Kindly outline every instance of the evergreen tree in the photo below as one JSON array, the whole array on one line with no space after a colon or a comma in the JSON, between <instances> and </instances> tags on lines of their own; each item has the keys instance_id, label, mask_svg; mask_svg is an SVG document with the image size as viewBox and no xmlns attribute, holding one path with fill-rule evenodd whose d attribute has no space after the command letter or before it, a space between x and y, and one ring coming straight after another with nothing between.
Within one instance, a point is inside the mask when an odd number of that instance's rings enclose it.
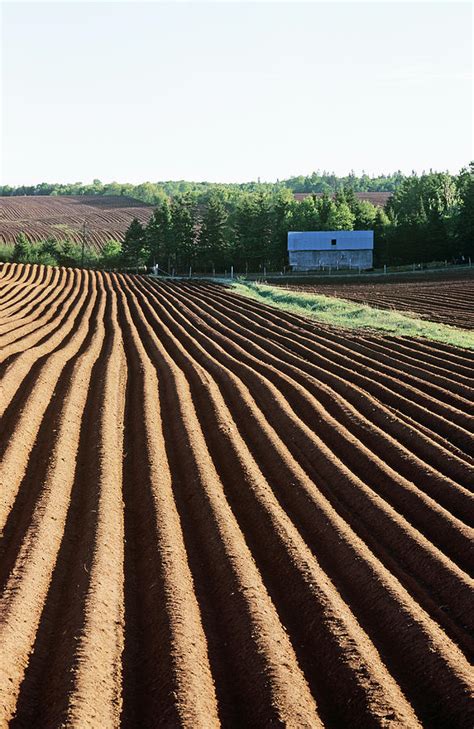
<instances>
[{"instance_id":1,"label":"evergreen tree","mask_svg":"<svg viewBox=\"0 0 474 729\"><path fill-rule=\"evenodd\" d=\"M354 216L354 230L372 230L374 227L377 214L377 208L368 201L362 200L356 200L355 206L350 208Z\"/></svg>"},{"instance_id":2,"label":"evergreen tree","mask_svg":"<svg viewBox=\"0 0 474 729\"><path fill-rule=\"evenodd\" d=\"M118 268L122 259L122 244L116 240L110 239L101 250L100 261L100 267L109 270Z\"/></svg>"},{"instance_id":3,"label":"evergreen tree","mask_svg":"<svg viewBox=\"0 0 474 729\"><path fill-rule=\"evenodd\" d=\"M235 241L234 251L237 264L241 269L249 270L253 270L252 266L254 259L253 251L254 239L254 229L255 207L253 194L245 193L238 197L235 209L231 218L231 223Z\"/></svg>"},{"instance_id":4,"label":"evergreen tree","mask_svg":"<svg viewBox=\"0 0 474 729\"><path fill-rule=\"evenodd\" d=\"M145 229L148 250L150 255L149 260L150 265L158 264L159 267L169 272L170 264L169 258L173 251L172 240L172 229L171 208L168 199L164 198L156 207Z\"/></svg>"},{"instance_id":5,"label":"evergreen tree","mask_svg":"<svg viewBox=\"0 0 474 729\"><path fill-rule=\"evenodd\" d=\"M471 162L468 168L462 170L457 180L457 187L460 201L457 219L456 228L457 255L474 258L474 162Z\"/></svg>"},{"instance_id":6,"label":"evergreen tree","mask_svg":"<svg viewBox=\"0 0 474 729\"><path fill-rule=\"evenodd\" d=\"M338 202L332 204L328 222L328 230L353 230L355 217L349 206L346 202Z\"/></svg>"},{"instance_id":7,"label":"evergreen tree","mask_svg":"<svg viewBox=\"0 0 474 729\"><path fill-rule=\"evenodd\" d=\"M187 268L192 265L197 252L196 217L196 209L192 195L188 193L175 196L171 203L171 226L172 248L172 255L174 255L176 268L183 267Z\"/></svg>"},{"instance_id":8,"label":"evergreen tree","mask_svg":"<svg viewBox=\"0 0 474 729\"><path fill-rule=\"evenodd\" d=\"M305 198L300 202L296 203L293 213L293 230L300 231L315 231L321 229L321 224L319 211L320 207L318 198L312 195Z\"/></svg>"},{"instance_id":9,"label":"evergreen tree","mask_svg":"<svg viewBox=\"0 0 474 729\"><path fill-rule=\"evenodd\" d=\"M332 200L327 193L323 193L323 195L315 200L315 204L318 212L319 224L319 230L331 230L331 220L333 213L334 204Z\"/></svg>"},{"instance_id":10,"label":"evergreen tree","mask_svg":"<svg viewBox=\"0 0 474 729\"><path fill-rule=\"evenodd\" d=\"M149 255L146 244L146 240L145 231L141 223L135 217L126 232L122 248L122 260L125 266L137 269L145 265Z\"/></svg>"},{"instance_id":11,"label":"evergreen tree","mask_svg":"<svg viewBox=\"0 0 474 729\"><path fill-rule=\"evenodd\" d=\"M260 270L269 264L272 240L272 212L269 198L265 193L246 194L241 200L238 206L234 220L235 232L240 260L244 262L246 270Z\"/></svg>"},{"instance_id":12,"label":"evergreen tree","mask_svg":"<svg viewBox=\"0 0 474 729\"><path fill-rule=\"evenodd\" d=\"M19 233L15 241L14 247L13 260L17 262L28 262L32 254L32 246L26 237L25 233Z\"/></svg>"},{"instance_id":13,"label":"evergreen tree","mask_svg":"<svg viewBox=\"0 0 474 729\"><path fill-rule=\"evenodd\" d=\"M231 262L227 260L229 252L229 248L227 244L226 228L228 217L225 207L219 195L211 192L203 213L200 226L198 247L200 262L204 267L210 263L214 267L221 268Z\"/></svg>"},{"instance_id":14,"label":"evergreen tree","mask_svg":"<svg viewBox=\"0 0 474 729\"><path fill-rule=\"evenodd\" d=\"M272 240L272 216L269 196L264 193L257 193L255 201L255 212L253 236L255 256L257 261L260 259L262 267L269 265L270 261L271 244Z\"/></svg>"},{"instance_id":15,"label":"evergreen tree","mask_svg":"<svg viewBox=\"0 0 474 729\"><path fill-rule=\"evenodd\" d=\"M286 265L288 260L287 247L287 242L288 232L291 228L293 221L293 217L296 206L293 196L288 190L281 190L274 194L272 202L271 225L271 248L269 253L270 265L272 268L279 269Z\"/></svg>"},{"instance_id":16,"label":"evergreen tree","mask_svg":"<svg viewBox=\"0 0 474 729\"><path fill-rule=\"evenodd\" d=\"M356 197L354 189L352 185L355 183L355 178L351 179L351 184L347 184L343 186L344 199L340 202L345 202L349 207L352 212L356 215L361 201Z\"/></svg>"}]
</instances>

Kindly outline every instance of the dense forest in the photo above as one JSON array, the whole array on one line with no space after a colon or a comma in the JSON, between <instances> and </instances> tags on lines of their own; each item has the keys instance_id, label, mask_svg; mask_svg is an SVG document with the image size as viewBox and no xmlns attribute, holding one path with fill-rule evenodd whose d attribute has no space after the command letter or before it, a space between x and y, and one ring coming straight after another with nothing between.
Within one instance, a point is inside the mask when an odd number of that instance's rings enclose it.
<instances>
[{"instance_id":1,"label":"dense forest","mask_svg":"<svg viewBox=\"0 0 474 729\"><path fill-rule=\"evenodd\" d=\"M12 187L8 185L0 186L0 196L31 195L127 195L154 205L165 197L173 197L179 194L189 193L200 202L212 191L245 192L258 192L273 193L280 190L287 189L297 193L305 192L325 193L332 194L343 188L350 188L356 192L394 192L406 178L401 172L371 177L365 174L357 176L353 172L340 178L333 173L316 171L307 176L299 176L271 183L256 181L241 183L216 183L179 181L145 182L138 185L117 182L103 183L96 178L91 184L85 185L79 182L69 184L51 183L40 183L36 185Z\"/></svg>"},{"instance_id":2,"label":"dense forest","mask_svg":"<svg viewBox=\"0 0 474 729\"><path fill-rule=\"evenodd\" d=\"M154 204L155 209L147 227L133 220L122 244L116 241L109 241L100 257L87 252L85 264L108 268L140 268L157 264L164 271L184 272L190 268L202 272L223 272L233 265L236 272L271 270L282 270L287 264L287 231L373 229L375 233L375 266L474 258L474 162L457 175L435 172L404 177L401 173L375 178L351 175L341 179L324 173L273 183L220 184L179 182L147 183L138 186L113 184L105 185L97 180L91 185L49 185L45 183L29 188L0 188L2 194L62 195L67 194L127 194ZM32 260L70 265L78 262L79 250L68 241L31 244L21 235L12 255L19 261ZM393 192L384 210L356 197L355 192L389 190ZM298 202L293 193L302 191L318 193Z\"/></svg>"}]
</instances>

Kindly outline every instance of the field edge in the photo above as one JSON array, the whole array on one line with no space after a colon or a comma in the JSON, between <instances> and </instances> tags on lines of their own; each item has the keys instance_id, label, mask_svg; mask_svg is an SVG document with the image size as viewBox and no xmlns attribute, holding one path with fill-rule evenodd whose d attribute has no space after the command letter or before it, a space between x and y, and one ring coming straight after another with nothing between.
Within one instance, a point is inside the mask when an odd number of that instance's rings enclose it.
<instances>
[{"instance_id":1,"label":"field edge","mask_svg":"<svg viewBox=\"0 0 474 729\"><path fill-rule=\"evenodd\" d=\"M415 314L411 315L394 310L384 310L338 297L291 291L264 284L241 281L230 283L226 281L226 285L230 286L236 293L287 312L309 318L320 323L347 329L379 331L405 337L423 338L467 349L474 349L474 333L451 326L419 318Z\"/></svg>"}]
</instances>

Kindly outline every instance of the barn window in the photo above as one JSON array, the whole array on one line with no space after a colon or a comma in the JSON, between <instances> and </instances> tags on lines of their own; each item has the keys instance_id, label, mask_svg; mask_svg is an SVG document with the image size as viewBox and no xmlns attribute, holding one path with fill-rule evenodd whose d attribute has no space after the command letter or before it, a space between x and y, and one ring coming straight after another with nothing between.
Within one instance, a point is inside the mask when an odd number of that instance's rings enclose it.
<instances>
[{"instance_id":1,"label":"barn window","mask_svg":"<svg viewBox=\"0 0 474 729\"><path fill-rule=\"evenodd\" d=\"M336 241L337 243L336 239L331 239L331 245L336 245Z\"/></svg>"}]
</instances>

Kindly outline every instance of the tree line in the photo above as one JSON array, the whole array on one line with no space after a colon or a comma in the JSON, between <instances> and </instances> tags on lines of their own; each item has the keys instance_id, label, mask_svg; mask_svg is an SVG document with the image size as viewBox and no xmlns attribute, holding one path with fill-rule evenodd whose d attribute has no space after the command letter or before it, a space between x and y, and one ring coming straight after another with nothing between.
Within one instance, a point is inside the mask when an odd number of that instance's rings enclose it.
<instances>
[{"instance_id":1,"label":"tree line","mask_svg":"<svg viewBox=\"0 0 474 729\"><path fill-rule=\"evenodd\" d=\"M287 231L336 230L375 230L375 266L474 258L474 162L456 175L432 172L420 176L412 175L401 180L385 207L381 208L358 198L351 179L340 186L335 193L310 194L302 201L295 200L293 192L285 187L249 190L230 185L211 185L205 192L189 189L159 196L148 224L144 227L137 219L133 220L122 243L110 241L99 255L87 250L85 266L138 270L156 265L163 271L181 273L189 270L222 273L234 266L235 272L282 271L287 265ZM33 245L21 235L13 253L15 260L57 263L61 265L79 265L81 261L80 247L68 241L49 240Z\"/></svg>"},{"instance_id":2,"label":"tree line","mask_svg":"<svg viewBox=\"0 0 474 729\"><path fill-rule=\"evenodd\" d=\"M316 171L307 176L298 176L274 182L261 182L260 180L241 183L221 183L178 181L146 182L137 185L116 182L104 183L95 178L90 185L81 182L69 183L41 183L34 185L11 186L7 185L0 186L0 196L47 195L108 195L129 196L151 204L156 204L164 198L189 193L199 202L204 202L210 192L259 192L272 193L286 189L296 192L311 192L332 194L345 187L350 187L356 192L369 192L374 191L393 192L405 178L401 171L386 175L372 176L365 174L358 176L353 173L342 177L326 171Z\"/></svg>"},{"instance_id":3,"label":"tree line","mask_svg":"<svg viewBox=\"0 0 474 729\"><path fill-rule=\"evenodd\" d=\"M243 192L212 190L201 203L190 193L179 194L170 199L165 198L157 204L149 223L143 227L135 219L127 232L122 251L122 260L131 267L158 265L164 271L186 271L190 267L199 272L224 271L233 265L236 271L283 270L287 263L287 231L336 230L375 230L375 265L398 265L431 261L460 261L474 256L474 162L455 176L445 173L429 173L421 176L413 175L403 180L383 209L357 197L352 186L346 184L333 195L310 195L301 201L295 200L290 190Z\"/></svg>"}]
</instances>

